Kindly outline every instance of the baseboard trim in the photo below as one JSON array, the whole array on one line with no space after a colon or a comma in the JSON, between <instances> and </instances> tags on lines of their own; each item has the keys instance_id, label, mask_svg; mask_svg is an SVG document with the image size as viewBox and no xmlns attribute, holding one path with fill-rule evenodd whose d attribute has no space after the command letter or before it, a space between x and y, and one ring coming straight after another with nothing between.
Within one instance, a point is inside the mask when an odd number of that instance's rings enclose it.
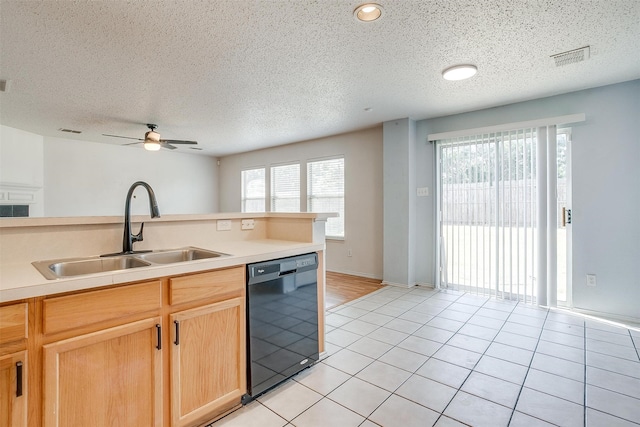
<instances>
[{"instance_id":1,"label":"baseboard trim","mask_svg":"<svg viewBox=\"0 0 640 427\"><path fill-rule=\"evenodd\" d=\"M640 331L640 318L637 318L629 316L620 315L604 312L573 307L574 308L570 308L558 307L559 310L581 314L592 317L597 318L593 320L599 319L616 323L624 323L624 326L632 328L636 330Z\"/></svg>"},{"instance_id":2,"label":"baseboard trim","mask_svg":"<svg viewBox=\"0 0 640 427\"><path fill-rule=\"evenodd\" d=\"M381 283L382 283L382 285L395 287L404 288L406 289L414 287L417 284L406 284L391 282L383 280Z\"/></svg>"},{"instance_id":3,"label":"baseboard trim","mask_svg":"<svg viewBox=\"0 0 640 427\"><path fill-rule=\"evenodd\" d=\"M353 276L362 277L375 280L381 280L381 278L371 274L360 272L351 271L347 271L332 269L326 269L327 272L350 275Z\"/></svg>"},{"instance_id":4,"label":"baseboard trim","mask_svg":"<svg viewBox=\"0 0 640 427\"><path fill-rule=\"evenodd\" d=\"M429 288L434 289L436 288L434 284L426 283L422 283L418 282L417 284L416 282L416 286L425 287Z\"/></svg>"}]
</instances>

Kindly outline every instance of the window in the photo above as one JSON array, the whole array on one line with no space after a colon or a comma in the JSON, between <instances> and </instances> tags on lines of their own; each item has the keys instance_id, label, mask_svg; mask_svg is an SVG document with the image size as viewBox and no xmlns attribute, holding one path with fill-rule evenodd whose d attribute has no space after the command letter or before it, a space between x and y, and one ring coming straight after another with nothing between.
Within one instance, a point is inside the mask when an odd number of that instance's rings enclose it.
<instances>
[{"instance_id":1,"label":"window","mask_svg":"<svg viewBox=\"0 0 640 427\"><path fill-rule=\"evenodd\" d=\"M271 168L271 212L300 212L300 164L290 164L288 165L275 166Z\"/></svg>"},{"instance_id":2,"label":"window","mask_svg":"<svg viewBox=\"0 0 640 427\"><path fill-rule=\"evenodd\" d=\"M309 212L338 212L340 217L334 218L329 218L326 225L326 236L329 238L344 238L344 158L334 158L336 159L322 160L307 163L307 208Z\"/></svg>"},{"instance_id":3,"label":"window","mask_svg":"<svg viewBox=\"0 0 640 427\"><path fill-rule=\"evenodd\" d=\"M265 168L257 168L259 169L242 170L241 175L242 186L241 193L241 208L242 212L265 212Z\"/></svg>"}]
</instances>

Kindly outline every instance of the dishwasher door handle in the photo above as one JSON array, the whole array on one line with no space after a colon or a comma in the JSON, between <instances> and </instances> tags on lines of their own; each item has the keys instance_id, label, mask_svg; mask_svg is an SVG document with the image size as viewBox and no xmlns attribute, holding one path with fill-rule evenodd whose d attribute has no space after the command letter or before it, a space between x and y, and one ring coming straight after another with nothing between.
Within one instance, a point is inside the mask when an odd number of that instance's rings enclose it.
<instances>
[{"instance_id":1,"label":"dishwasher door handle","mask_svg":"<svg viewBox=\"0 0 640 427\"><path fill-rule=\"evenodd\" d=\"M284 271L279 273L279 277L285 276L288 275L297 273L297 269L293 269L293 270Z\"/></svg>"}]
</instances>

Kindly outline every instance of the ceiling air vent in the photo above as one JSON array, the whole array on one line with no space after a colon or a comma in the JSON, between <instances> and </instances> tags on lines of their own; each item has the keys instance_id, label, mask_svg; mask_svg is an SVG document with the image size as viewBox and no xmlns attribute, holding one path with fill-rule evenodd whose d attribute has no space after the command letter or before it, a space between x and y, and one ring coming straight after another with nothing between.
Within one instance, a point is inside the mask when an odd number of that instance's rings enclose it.
<instances>
[{"instance_id":1,"label":"ceiling air vent","mask_svg":"<svg viewBox=\"0 0 640 427\"><path fill-rule=\"evenodd\" d=\"M2 79L4 80L0 80L0 92L10 92L11 80L6 80Z\"/></svg>"},{"instance_id":2,"label":"ceiling air vent","mask_svg":"<svg viewBox=\"0 0 640 427\"><path fill-rule=\"evenodd\" d=\"M581 62L585 60L589 59L590 53L590 46L586 46L584 47L565 52L557 54L551 55L551 58L553 58L557 67L563 66L574 63Z\"/></svg>"},{"instance_id":3,"label":"ceiling air vent","mask_svg":"<svg viewBox=\"0 0 640 427\"><path fill-rule=\"evenodd\" d=\"M59 128L58 130L62 132L64 132L78 134L82 133L82 131L75 130L63 128Z\"/></svg>"}]
</instances>

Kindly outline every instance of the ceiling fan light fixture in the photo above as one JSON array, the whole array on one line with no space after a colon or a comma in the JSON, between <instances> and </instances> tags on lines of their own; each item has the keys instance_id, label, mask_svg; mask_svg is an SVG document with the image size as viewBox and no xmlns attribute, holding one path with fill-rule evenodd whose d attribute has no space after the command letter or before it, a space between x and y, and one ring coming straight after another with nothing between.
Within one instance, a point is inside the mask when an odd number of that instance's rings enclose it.
<instances>
[{"instance_id":1,"label":"ceiling fan light fixture","mask_svg":"<svg viewBox=\"0 0 640 427\"><path fill-rule=\"evenodd\" d=\"M149 151L159 151L161 148L161 144L157 141L151 140L146 138L143 144L145 149Z\"/></svg>"},{"instance_id":2,"label":"ceiling fan light fixture","mask_svg":"<svg viewBox=\"0 0 640 427\"><path fill-rule=\"evenodd\" d=\"M371 22L379 19L382 15L383 10L381 6L377 4L373 3L368 3L358 6L354 11L354 16L358 21L365 22Z\"/></svg>"},{"instance_id":3,"label":"ceiling fan light fixture","mask_svg":"<svg viewBox=\"0 0 640 427\"><path fill-rule=\"evenodd\" d=\"M473 76L477 73L477 68L475 65L467 64L458 65L447 68L442 73L443 78L447 80L453 81L462 80L469 78Z\"/></svg>"},{"instance_id":4,"label":"ceiling fan light fixture","mask_svg":"<svg viewBox=\"0 0 640 427\"><path fill-rule=\"evenodd\" d=\"M145 141L150 140L148 141L159 142L160 140L160 134L152 130L145 133Z\"/></svg>"}]
</instances>

